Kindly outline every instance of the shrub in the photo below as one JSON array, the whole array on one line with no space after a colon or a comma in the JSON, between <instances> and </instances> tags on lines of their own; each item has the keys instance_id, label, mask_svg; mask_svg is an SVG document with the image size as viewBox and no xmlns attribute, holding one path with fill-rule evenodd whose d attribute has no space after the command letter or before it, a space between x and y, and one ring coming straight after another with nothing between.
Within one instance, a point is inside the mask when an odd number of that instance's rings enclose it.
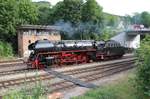
<instances>
[{"instance_id":1,"label":"shrub","mask_svg":"<svg viewBox=\"0 0 150 99\"><path fill-rule=\"evenodd\" d=\"M140 92L147 96L150 96L150 36L147 35L145 38L145 39L142 40L140 47L136 52L137 58L137 66L138 64L137 68L137 72L136 77L137 87Z\"/></svg>"},{"instance_id":2,"label":"shrub","mask_svg":"<svg viewBox=\"0 0 150 99\"><path fill-rule=\"evenodd\" d=\"M88 91L85 95L77 97L71 98L74 99L118 99L118 97L115 90L112 89L108 87L101 87L101 88Z\"/></svg>"},{"instance_id":3,"label":"shrub","mask_svg":"<svg viewBox=\"0 0 150 99\"><path fill-rule=\"evenodd\" d=\"M44 91L42 84L41 86L41 82L37 82L39 83L35 83L37 84L32 88L31 89L23 88L19 91L14 91L10 92L10 94L4 96L3 99L46 99L46 97L44 97L44 95L45 89Z\"/></svg>"},{"instance_id":4,"label":"shrub","mask_svg":"<svg viewBox=\"0 0 150 99\"><path fill-rule=\"evenodd\" d=\"M135 77L135 69L133 72L133 69L130 73L129 71L129 74L124 76L124 77L111 84L107 84L97 89L91 90L84 94L84 95L76 97L70 98L73 99L150 99L140 94L140 92L137 92L137 90L135 86L134 87L135 83L134 81Z\"/></svg>"},{"instance_id":5,"label":"shrub","mask_svg":"<svg viewBox=\"0 0 150 99\"><path fill-rule=\"evenodd\" d=\"M6 57L13 56L13 49L11 45L9 43L0 41L0 57Z\"/></svg>"},{"instance_id":6,"label":"shrub","mask_svg":"<svg viewBox=\"0 0 150 99\"><path fill-rule=\"evenodd\" d=\"M31 85L27 83L26 79L27 77L26 73L25 72L25 77L23 89L22 87L21 90L14 90L7 94L8 95L3 96L3 98L1 99L47 99L45 94L47 91L45 87L45 86L42 85L42 81L41 80L35 82ZM36 73L36 79L38 80L39 78L39 76L37 72Z\"/></svg>"}]
</instances>

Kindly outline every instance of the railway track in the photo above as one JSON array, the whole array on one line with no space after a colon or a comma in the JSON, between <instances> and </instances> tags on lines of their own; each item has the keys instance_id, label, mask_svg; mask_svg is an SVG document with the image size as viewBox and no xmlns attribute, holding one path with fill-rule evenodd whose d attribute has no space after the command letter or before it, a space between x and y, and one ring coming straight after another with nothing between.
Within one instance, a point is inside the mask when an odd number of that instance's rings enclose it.
<instances>
[{"instance_id":1,"label":"railway track","mask_svg":"<svg viewBox=\"0 0 150 99\"><path fill-rule=\"evenodd\" d=\"M24 63L23 59L17 59L13 60L9 60L5 61L0 61L0 68L8 67L12 67L12 65L15 66L16 65L20 65L24 64Z\"/></svg>"},{"instance_id":2,"label":"railway track","mask_svg":"<svg viewBox=\"0 0 150 99\"><path fill-rule=\"evenodd\" d=\"M19 62L15 63L17 64L13 63L15 64L11 64L11 61L10 64L4 64L4 61L3 63L2 61L3 64L0 63L0 69L3 68L5 69L4 71L0 71L0 78L2 76L9 75L13 75L26 72L27 73L32 72L36 71L35 70L24 68L19 68L11 70L11 68L9 71L9 66L10 68L13 67L17 66L18 68L18 66L22 67L22 65L26 65L26 64L22 62L24 61L19 60L14 60ZM125 59L133 57L134 56L125 56L121 59ZM74 65L68 65L66 66L62 66L65 67L69 67ZM60 68L58 67L51 67L54 68ZM8 71L7 69L4 68L8 67ZM96 63L95 61L94 63ZM117 60L118 60L118 59L117 58ZM8 61L7 60L7 62L8 62Z\"/></svg>"},{"instance_id":3,"label":"railway track","mask_svg":"<svg viewBox=\"0 0 150 99\"><path fill-rule=\"evenodd\" d=\"M118 72L129 69L134 67L134 63L135 59L130 59L132 60L128 60L124 61L111 64L99 65L91 67L86 68L74 69L75 70L62 71L61 73L68 75L70 75L81 80L86 82L90 82L101 78ZM52 80L56 78L54 75L50 75L46 73L41 75L36 76L34 75L35 76L30 76L30 77L14 79L5 81L1 81L0 84L0 89L5 88L9 88L7 87L14 86L24 84L24 82L29 83L30 83L41 80ZM49 85L44 86L47 87L51 89L52 89L52 91L64 90L65 89L71 88L77 86L70 82L64 80L60 80L60 81L53 83Z\"/></svg>"},{"instance_id":4,"label":"railway track","mask_svg":"<svg viewBox=\"0 0 150 99\"><path fill-rule=\"evenodd\" d=\"M8 63L13 63L23 61L23 59L21 58L17 58L19 59L14 59L8 60L0 61L0 64L5 63L3 64Z\"/></svg>"},{"instance_id":5,"label":"railway track","mask_svg":"<svg viewBox=\"0 0 150 99\"><path fill-rule=\"evenodd\" d=\"M0 72L4 72L15 70L20 69L24 69L22 67L24 66L25 68L25 64L23 60L21 59L16 59L14 60L0 61ZM1 74L2 73L0 73L0 74Z\"/></svg>"},{"instance_id":6,"label":"railway track","mask_svg":"<svg viewBox=\"0 0 150 99\"><path fill-rule=\"evenodd\" d=\"M20 69L16 70L6 71L0 72L0 77L3 76L10 75L14 75L18 74L23 73L35 72L37 70L31 69Z\"/></svg>"},{"instance_id":7,"label":"railway track","mask_svg":"<svg viewBox=\"0 0 150 99\"><path fill-rule=\"evenodd\" d=\"M104 68L100 70L96 69L95 71L92 72L92 70L90 74L88 70L88 74L78 76L77 78L88 83L89 82L91 82L102 78L108 76L122 71L127 70L134 67L135 65L134 66L132 62L125 65L128 65L124 67L125 64L115 64L117 65L111 68L110 66L108 67L104 67ZM66 90L67 89L76 87L77 85L72 84L74 83L69 83L66 81L61 81L63 82L59 82L48 86L50 88L54 91ZM75 76L74 72L72 75L74 74Z\"/></svg>"}]
</instances>

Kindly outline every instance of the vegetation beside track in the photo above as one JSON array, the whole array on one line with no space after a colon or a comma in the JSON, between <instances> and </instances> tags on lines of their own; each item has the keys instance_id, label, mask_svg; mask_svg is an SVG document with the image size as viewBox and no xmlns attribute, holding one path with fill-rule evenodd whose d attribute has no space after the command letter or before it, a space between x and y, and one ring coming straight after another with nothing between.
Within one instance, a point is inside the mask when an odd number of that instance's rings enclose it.
<instances>
[{"instance_id":1,"label":"vegetation beside track","mask_svg":"<svg viewBox=\"0 0 150 99\"><path fill-rule=\"evenodd\" d=\"M31 86L33 87L32 90L28 90L30 89L26 88L26 84L25 83L25 87L18 91L19 90L14 90L10 92L8 92L10 93L2 97L4 98L1 99L47 99L47 97L48 96L44 95L45 89L43 87L41 82L37 82L36 81L35 86Z\"/></svg>"},{"instance_id":2,"label":"vegetation beside track","mask_svg":"<svg viewBox=\"0 0 150 99\"><path fill-rule=\"evenodd\" d=\"M89 91L83 95L81 96L71 98L73 99L150 99L148 98L147 98L143 95L138 93L141 93L136 90L136 89L134 80L133 80L135 77L135 71L134 73L132 72L131 72L127 75L129 76L122 77L124 78L119 79L116 81L110 84L105 85L99 88L92 90Z\"/></svg>"},{"instance_id":3,"label":"vegetation beside track","mask_svg":"<svg viewBox=\"0 0 150 99\"><path fill-rule=\"evenodd\" d=\"M136 56L137 54L137 65L138 63L136 78L136 82L137 86L136 86L139 91L145 95L149 97L149 99L150 99L150 37L148 34L142 41L140 47L137 51Z\"/></svg>"},{"instance_id":4,"label":"vegetation beside track","mask_svg":"<svg viewBox=\"0 0 150 99\"><path fill-rule=\"evenodd\" d=\"M0 59L2 57L3 58L5 57L9 58L13 56L13 49L11 45L12 44L8 44L10 43L0 41Z\"/></svg>"}]
</instances>

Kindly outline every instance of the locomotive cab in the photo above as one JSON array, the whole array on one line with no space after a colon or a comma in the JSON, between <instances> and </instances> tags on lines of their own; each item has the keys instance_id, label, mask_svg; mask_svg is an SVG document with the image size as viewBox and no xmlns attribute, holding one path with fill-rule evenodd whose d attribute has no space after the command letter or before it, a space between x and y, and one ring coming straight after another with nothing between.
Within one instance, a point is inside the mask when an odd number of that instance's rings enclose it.
<instances>
[{"instance_id":1,"label":"locomotive cab","mask_svg":"<svg viewBox=\"0 0 150 99\"><path fill-rule=\"evenodd\" d=\"M97 43L97 50L103 50L105 46L105 41L97 41L96 45Z\"/></svg>"}]
</instances>

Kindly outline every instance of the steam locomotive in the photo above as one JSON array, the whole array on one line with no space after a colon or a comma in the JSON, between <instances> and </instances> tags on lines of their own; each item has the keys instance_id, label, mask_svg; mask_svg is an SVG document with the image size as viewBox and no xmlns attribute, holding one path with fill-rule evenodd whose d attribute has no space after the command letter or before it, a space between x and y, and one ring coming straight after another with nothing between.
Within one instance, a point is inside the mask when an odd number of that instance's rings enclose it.
<instances>
[{"instance_id":1,"label":"steam locomotive","mask_svg":"<svg viewBox=\"0 0 150 99\"><path fill-rule=\"evenodd\" d=\"M31 52L30 57L29 55L28 61L27 63L29 68L44 68L48 66L55 65L62 66L60 65L69 64L73 64L88 63L88 62L104 60L105 59L118 58L122 57L125 53L125 49L117 42L112 40L104 41L85 40L71 41L72 40L65 41L67 40L54 42L44 39L46 40L39 40L29 45L28 48Z\"/></svg>"}]
</instances>

